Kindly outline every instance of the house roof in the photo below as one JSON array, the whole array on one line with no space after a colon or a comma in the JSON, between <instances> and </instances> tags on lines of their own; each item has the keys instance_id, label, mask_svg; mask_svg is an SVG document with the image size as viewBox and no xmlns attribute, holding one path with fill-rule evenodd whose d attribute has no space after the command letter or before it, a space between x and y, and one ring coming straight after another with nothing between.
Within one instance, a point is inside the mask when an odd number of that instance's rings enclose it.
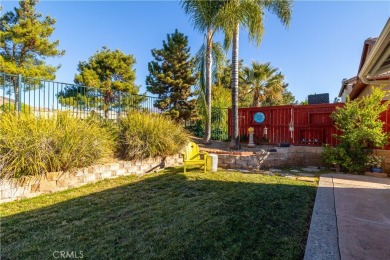
<instances>
[{"instance_id":1,"label":"house roof","mask_svg":"<svg viewBox=\"0 0 390 260\"><path fill-rule=\"evenodd\" d=\"M352 83L356 83L357 77L358 76L355 76L349 79L344 79L342 82L342 86L339 93L338 97L341 97L344 91L344 90L348 84Z\"/></svg>"},{"instance_id":2,"label":"house roof","mask_svg":"<svg viewBox=\"0 0 390 260\"><path fill-rule=\"evenodd\" d=\"M350 83L355 80L354 85L352 90L349 94L350 99L355 99L362 91L366 85L357 77L359 76L355 76L343 82L342 81L342 86L339 93L340 98L344 90L348 83ZM375 38L369 38L364 41L360 62L358 69L358 75L366 61L367 57L371 51L376 42L378 38L374 37Z\"/></svg>"},{"instance_id":3,"label":"house roof","mask_svg":"<svg viewBox=\"0 0 390 260\"><path fill-rule=\"evenodd\" d=\"M369 38L365 40L363 47L362 54L358 70L358 77L356 82L350 94L349 95L351 99L354 99L359 96L359 95L368 84L389 84L390 80L390 17L386 24L379 37L375 38Z\"/></svg>"},{"instance_id":4,"label":"house roof","mask_svg":"<svg viewBox=\"0 0 390 260\"><path fill-rule=\"evenodd\" d=\"M364 41L361 57L359 66L358 70L358 74L359 73L365 62L368 55L372 49L372 48L376 42L378 38L376 37L374 38L369 38Z\"/></svg>"},{"instance_id":5,"label":"house roof","mask_svg":"<svg viewBox=\"0 0 390 260\"><path fill-rule=\"evenodd\" d=\"M381 84L390 82L390 79L386 73L390 71L390 18L389 18L383 30L365 59L365 60L362 66L359 70L358 76L364 83L369 84L374 84L378 83Z\"/></svg>"}]
</instances>

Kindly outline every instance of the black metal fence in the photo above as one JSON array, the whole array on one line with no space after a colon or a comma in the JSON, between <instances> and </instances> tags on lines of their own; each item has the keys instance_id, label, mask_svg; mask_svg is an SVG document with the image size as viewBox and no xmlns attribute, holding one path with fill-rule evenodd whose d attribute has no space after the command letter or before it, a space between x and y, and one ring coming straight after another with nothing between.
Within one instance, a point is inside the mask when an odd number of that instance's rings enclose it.
<instances>
[{"instance_id":1,"label":"black metal fence","mask_svg":"<svg viewBox=\"0 0 390 260\"><path fill-rule=\"evenodd\" d=\"M26 113L31 113L37 116L45 116L49 117L58 111L68 111L73 115L80 118L87 118L93 114L112 120L116 120L120 116L134 110L155 113L162 112L153 105L157 98L152 96L130 94L125 92L101 89L73 84L45 80L17 75L7 74L0 72L0 111L14 111ZM218 108L212 107L212 139L224 141L228 139L228 108ZM204 131L204 125L203 120L186 122L186 128L196 135L202 138Z\"/></svg>"},{"instance_id":2,"label":"black metal fence","mask_svg":"<svg viewBox=\"0 0 390 260\"><path fill-rule=\"evenodd\" d=\"M78 117L85 118L92 114L99 115L105 118L112 119L116 119L123 114L133 110L146 111L152 113L157 113L161 112L153 106L156 98L144 95L137 95L119 91L107 90L73 84L50 81L10 74L0 73L0 110L5 111L15 111L31 113L41 116L50 115L57 111L68 111Z\"/></svg>"},{"instance_id":3,"label":"black metal fence","mask_svg":"<svg viewBox=\"0 0 390 260\"><path fill-rule=\"evenodd\" d=\"M212 107L211 116L211 139L214 140L224 141L228 141L228 108L224 108ZM186 128L190 130L193 134L199 137L203 137L205 128L204 121L202 120L198 120L196 121L186 122Z\"/></svg>"}]
</instances>

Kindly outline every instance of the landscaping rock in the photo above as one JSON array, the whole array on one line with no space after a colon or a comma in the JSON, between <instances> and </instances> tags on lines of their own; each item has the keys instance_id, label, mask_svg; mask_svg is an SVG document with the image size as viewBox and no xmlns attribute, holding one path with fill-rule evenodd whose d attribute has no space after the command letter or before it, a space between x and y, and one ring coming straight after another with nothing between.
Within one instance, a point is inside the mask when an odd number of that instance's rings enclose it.
<instances>
[{"instance_id":1,"label":"landscaping rock","mask_svg":"<svg viewBox=\"0 0 390 260\"><path fill-rule=\"evenodd\" d=\"M286 178L295 179L298 177L287 173L282 173L279 175Z\"/></svg>"},{"instance_id":2,"label":"landscaping rock","mask_svg":"<svg viewBox=\"0 0 390 260\"><path fill-rule=\"evenodd\" d=\"M304 177L315 177L315 175L310 173L297 173L297 175Z\"/></svg>"},{"instance_id":3,"label":"landscaping rock","mask_svg":"<svg viewBox=\"0 0 390 260\"><path fill-rule=\"evenodd\" d=\"M127 170L124 168L120 169L117 170L112 172L112 176L121 176L126 174Z\"/></svg>"},{"instance_id":4,"label":"landscaping rock","mask_svg":"<svg viewBox=\"0 0 390 260\"><path fill-rule=\"evenodd\" d=\"M302 168L303 171L313 172L317 172L321 171L317 168L319 167L305 167L307 168Z\"/></svg>"},{"instance_id":5,"label":"landscaping rock","mask_svg":"<svg viewBox=\"0 0 390 260\"><path fill-rule=\"evenodd\" d=\"M298 177L295 179L302 181L310 182L314 182L317 180L313 177Z\"/></svg>"}]
</instances>

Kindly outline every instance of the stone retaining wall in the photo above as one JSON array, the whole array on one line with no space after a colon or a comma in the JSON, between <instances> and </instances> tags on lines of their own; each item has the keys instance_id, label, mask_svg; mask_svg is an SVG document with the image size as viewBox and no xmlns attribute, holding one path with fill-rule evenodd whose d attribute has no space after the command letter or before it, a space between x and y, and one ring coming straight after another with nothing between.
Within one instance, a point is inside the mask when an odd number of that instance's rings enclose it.
<instances>
[{"instance_id":1,"label":"stone retaining wall","mask_svg":"<svg viewBox=\"0 0 390 260\"><path fill-rule=\"evenodd\" d=\"M292 146L290 147L277 147L275 152L271 152L264 150L255 152L251 155L218 154L218 167L226 169L243 169L248 170L274 168L294 167L307 166L323 166L321 159L322 147L296 146Z\"/></svg>"},{"instance_id":2,"label":"stone retaining wall","mask_svg":"<svg viewBox=\"0 0 390 260\"><path fill-rule=\"evenodd\" d=\"M323 151L323 147L295 146L289 147L276 147L276 152L270 152L265 150L257 151L252 154L239 155L231 154L218 154L218 167L225 169L240 169L249 170L273 168L296 167L316 166L319 167L325 166L321 160L321 154ZM390 176L390 150L381 150L377 149L372 152L376 155L384 156L384 160L382 164L383 172Z\"/></svg>"},{"instance_id":3,"label":"stone retaining wall","mask_svg":"<svg viewBox=\"0 0 390 260\"><path fill-rule=\"evenodd\" d=\"M24 198L34 197L41 194L59 191L77 187L100 180L110 178L115 178L121 176L134 174L139 176L156 171L158 171L166 167L173 167L182 165L182 157L178 155L162 158L160 157L147 159L142 161L121 161L107 164L95 165L66 172L52 172L48 173L44 176L30 177L23 177L19 179L4 180L0 181L0 203L11 201Z\"/></svg>"},{"instance_id":4,"label":"stone retaining wall","mask_svg":"<svg viewBox=\"0 0 390 260\"><path fill-rule=\"evenodd\" d=\"M52 172L40 177L24 177L20 179L4 180L0 182L0 203L24 198L33 197L45 193L49 193L77 187L103 179L127 175L142 175L160 170L166 167L173 167L182 165L182 157L179 155L163 158L152 158L141 161L121 161L114 163L103 164L82 168L67 172ZM218 154L218 167L225 169L240 169L249 170L273 168L315 166L323 166L321 159L322 147L295 146L289 147L277 147L275 152L263 151L257 151L252 154L246 153L246 155L228 154ZM374 150L374 154L381 155L385 157L382 167L385 173L390 173L390 151L386 150Z\"/></svg>"}]
</instances>

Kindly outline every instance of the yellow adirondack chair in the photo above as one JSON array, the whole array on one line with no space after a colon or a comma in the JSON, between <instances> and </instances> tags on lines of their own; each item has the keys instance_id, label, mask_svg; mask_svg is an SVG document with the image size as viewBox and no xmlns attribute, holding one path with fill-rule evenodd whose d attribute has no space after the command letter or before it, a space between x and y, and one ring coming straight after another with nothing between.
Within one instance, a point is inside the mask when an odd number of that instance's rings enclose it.
<instances>
[{"instance_id":1,"label":"yellow adirondack chair","mask_svg":"<svg viewBox=\"0 0 390 260\"><path fill-rule=\"evenodd\" d=\"M191 142L185 146L184 151L182 154L183 157L184 173L186 173L186 167L189 165L203 165L204 167L204 173L206 173L207 169L207 161L208 153L199 151L199 148L197 144L193 142Z\"/></svg>"}]
</instances>

